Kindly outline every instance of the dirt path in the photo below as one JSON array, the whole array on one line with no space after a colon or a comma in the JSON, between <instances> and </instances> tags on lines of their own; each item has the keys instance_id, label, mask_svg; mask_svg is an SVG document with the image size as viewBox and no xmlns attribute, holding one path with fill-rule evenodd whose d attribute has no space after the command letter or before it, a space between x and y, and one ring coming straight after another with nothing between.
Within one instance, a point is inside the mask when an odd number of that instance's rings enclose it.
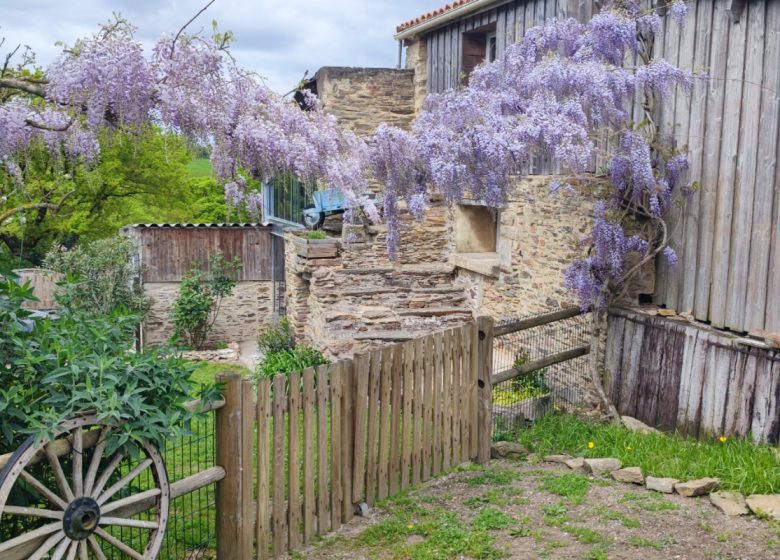
<instances>
[{"instance_id":1,"label":"dirt path","mask_svg":"<svg viewBox=\"0 0 780 560\"><path fill-rule=\"evenodd\" d=\"M416 490L385 502L372 510L367 518L358 518L338 534L295 556L308 559L408 558L415 560L470 558L489 560L501 558L528 559L620 559L631 560L666 559L708 560L780 558L780 526L751 517L730 518L716 510L707 499L692 499L656 493L637 486L573 474L564 466L494 461L485 467L468 467L431 481Z\"/></svg>"}]
</instances>

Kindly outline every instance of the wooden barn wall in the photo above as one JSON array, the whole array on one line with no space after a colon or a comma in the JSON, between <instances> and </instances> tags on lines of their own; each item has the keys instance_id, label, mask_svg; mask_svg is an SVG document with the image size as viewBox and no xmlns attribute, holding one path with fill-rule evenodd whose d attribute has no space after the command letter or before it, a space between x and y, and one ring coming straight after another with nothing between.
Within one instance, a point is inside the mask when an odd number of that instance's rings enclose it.
<instances>
[{"instance_id":1,"label":"wooden barn wall","mask_svg":"<svg viewBox=\"0 0 780 560\"><path fill-rule=\"evenodd\" d=\"M745 331L763 328L780 333L780 193L780 176L778 135L780 104L780 0L750 0L736 19L729 14L730 0L700 1L689 9L689 20L682 32L677 25L667 25L657 38L658 53L686 69L707 70L711 78L704 87L694 88L692 96L679 91L661 108L661 123L664 134L673 135L678 145L690 147L691 179L701 182L701 189L672 217L672 244L680 258L680 265L671 268L660 262L655 302L688 313L717 327Z\"/></svg>"},{"instance_id":2,"label":"wooden barn wall","mask_svg":"<svg viewBox=\"0 0 780 560\"><path fill-rule=\"evenodd\" d=\"M698 437L726 435L752 436L755 441L777 444L780 437L780 353L743 345L737 342L737 337L703 326L619 309L611 312L608 322L608 337L605 365L608 377L608 390L619 412L663 429L677 429L684 433Z\"/></svg>"},{"instance_id":3,"label":"wooden barn wall","mask_svg":"<svg viewBox=\"0 0 780 560\"><path fill-rule=\"evenodd\" d=\"M138 233L144 282L178 282L191 267L199 263L207 264L212 256L221 251L228 260L237 256L241 258L242 268L238 281L272 280L271 228L262 227L250 228L214 228L144 228Z\"/></svg>"}]
</instances>

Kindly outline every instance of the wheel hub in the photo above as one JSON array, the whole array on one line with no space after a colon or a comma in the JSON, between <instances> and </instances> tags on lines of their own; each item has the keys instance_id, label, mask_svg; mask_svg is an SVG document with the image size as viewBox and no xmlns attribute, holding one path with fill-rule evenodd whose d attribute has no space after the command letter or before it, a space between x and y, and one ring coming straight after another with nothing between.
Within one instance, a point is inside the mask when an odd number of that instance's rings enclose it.
<instances>
[{"instance_id":1,"label":"wheel hub","mask_svg":"<svg viewBox=\"0 0 780 560\"><path fill-rule=\"evenodd\" d=\"M63 529L68 538L75 540L83 540L90 536L97 527L100 519L100 508L97 502L91 497L80 497L73 501L66 510L63 517Z\"/></svg>"}]
</instances>

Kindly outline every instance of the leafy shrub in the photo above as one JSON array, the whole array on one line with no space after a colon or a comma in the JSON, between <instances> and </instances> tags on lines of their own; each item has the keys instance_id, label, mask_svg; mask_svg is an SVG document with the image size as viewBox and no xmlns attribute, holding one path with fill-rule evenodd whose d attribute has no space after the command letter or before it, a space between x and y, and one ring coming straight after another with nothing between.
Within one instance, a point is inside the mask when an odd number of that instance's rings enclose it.
<instances>
[{"instance_id":1,"label":"leafy shrub","mask_svg":"<svg viewBox=\"0 0 780 560\"><path fill-rule=\"evenodd\" d=\"M120 429L112 430L108 442L109 453L120 447L132 448L143 438L159 446L182 433L183 427L192 415L182 406L190 397L190 377L194 367L179 356L162 349L133 353L137 317L113 312L108 315L93 315L78 309L64 309L57 319L32 319L29 312L20 305L33 297L29 286L20 286L12 278L0 281L0 372L0 454L13 450L30 435L52 436L61 422L78 412L94 410L99 420L121 425ZM200 394L207 401L217 397L213 384Z\"/></svg>"},{"instance_id":2,"label":"leafy shrub","mask_svg":"<svg viewBox=\"0 0 780 560\"><path fill-rule=\"evenodd\" d=\"M314 367L328 363L324 356L320 351L308 346L300 345L294 348L273 352L267 353L257 367L256 374L257 377L270 377L280 374L287 374L294 371L299 371L310 367Z\"/></svg>"},{"instance_id":3,"label":"leafy shrub","mask_svg":"<svg viewBox=\"0 0 780 560\"><path fill-rule=\"evenodd\" d=\"M295 346L294 333L287 317L282 317L277 321L261 328L257 341L258 349L264 354L279 352L286 350L292 350Z\"/></svg>"},{"instance_id":4,"label":"leafy shrub","mask_svg":"<svg viewBox=\"0 0 780 560\"><path fill-rule=\"evenodd\" d=\"M322 240L327 239L327 236L325 232L321 230L311 230L313 231L309 231L307 235L307 239L312 240Z\"/></svg>"},{"instance_id":5,"label":"leafy shrub","mask_svg":"<svg viewBox=\"0 0 780 560\"><path fill-rule=\"evenodd\" d=\"M44 261L44 266L64 275L66 280L59 284L56 295L59 302L67 308L89 312L95 314L106 315L117 309L124 309L130 313L141 315L148 310L148 301L144 296L139 280L139 268L136 256L137 245L133 240L123 236L116 236L111 238L99 240L77 246L70 250L59 248L48 253Z\"/></svg>"},{"instance_id":6,"label":"leafy shrub","mask_svg":"<svg viewBox=\"0 0 780 560\"><path fill-rule=\"evenodd\" d=\"M529 398L549 394L550 390L546 375L549 368L543 368L527 375L520 376L513 379L511 385L513 391L522 392L526 395L525 398ZM513 368L517 369L530 362L530 355L527 349L521 348L517 353Z\"/></svg>"},{"instance_id":7,"label":"leafy shrub","mask_svg":"<svg viewBox=\"0 0 780 560\"><path fill-rule=\"evenodd\" d=\"M171 318L175 328L175 338L196 349L202 349L218 315L223 298L231 294L236 284L235 276L241 267L240 258L226 260L220 251L210 259L207 270L198 265L191 268L185 275L180 284L179 294L173 306Z\"/></svg>"}]
</instances>

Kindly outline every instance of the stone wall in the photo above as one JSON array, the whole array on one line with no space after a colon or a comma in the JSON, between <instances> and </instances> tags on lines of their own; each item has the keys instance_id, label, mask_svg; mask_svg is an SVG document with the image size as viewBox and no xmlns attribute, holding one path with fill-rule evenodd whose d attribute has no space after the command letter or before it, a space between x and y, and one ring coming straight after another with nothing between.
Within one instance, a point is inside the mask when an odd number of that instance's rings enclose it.
<instances>
[{"instance_id":1,"label":"stone wall","mask_svg":"<svg viewBox=\"0 0 780 560\"><path fill-rule=\"evenodd\" d=\"M427 92L427 42L425 38L418 38L407 43L406 56L406 68L414 72L413 85L414 83L414 104L415 112L419 113L422 108Z\"/></svg>"},{"instance_id":2,"label":"stone wall","mask_svg":"<svg viewBox=\"0 0 780 560\"><path fill-rule=\"evenodd\" d=\"M273 316L272 281L245 281L237 284L232 295L223 300L217 319L206 343L213 346L219 343L241 342L256 339L260 325L271 321ZM174 329L170 319L170 314L179 290L179 283L175 282L165 283L144 283L144 293L150 299L151 307L143 328L144 344L156 345L166 342L173 334Z\"/></svg>"},{"instance_id":3,"label":"stone wall","mask_svg":"<svg viewBox=\"0 0 780 560\"><path fill-rule=\"evenodd\" d=\"M316 84L316 90L324 109L329 113L335 115L341 124L353 130L356 134L370 138L378 125L382 122L403 128L409 127L415 115L413 71L404 69L323 67L316 74L313 80Z\"/></svg>"}]
</instances>

